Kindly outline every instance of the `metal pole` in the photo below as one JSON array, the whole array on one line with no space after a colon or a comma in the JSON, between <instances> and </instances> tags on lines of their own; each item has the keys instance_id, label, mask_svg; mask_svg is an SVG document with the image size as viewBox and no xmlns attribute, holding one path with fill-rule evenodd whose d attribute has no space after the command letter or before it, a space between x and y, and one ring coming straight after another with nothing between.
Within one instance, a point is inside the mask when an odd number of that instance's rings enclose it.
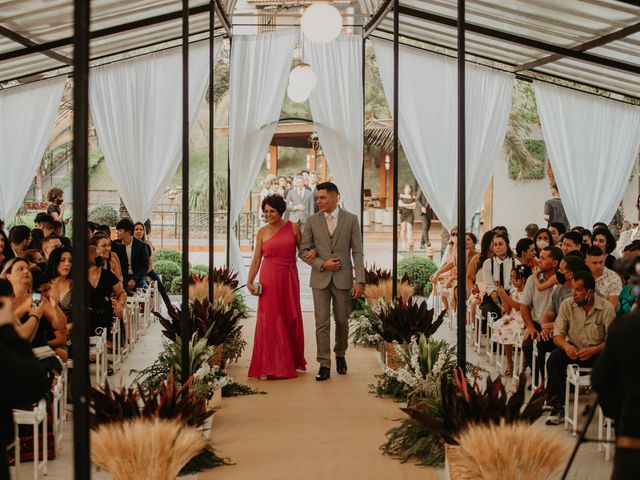
<instances>
[{"instance_id":1,"label":"metal pole","mask_svg":"<svg viewBox=\"0 0 640 480\"><path fill-rule=\"evenodd\" d=\"M362 159L361 182L361 205L360 219L361 237L364 245L364 195L365 173L365 145L364 138L366 121L365 114L366 116L365 103L366 98L365 87L366 59L366 40L363 36L362 43L362 99L363 103L362 107L363 115L363 138Z\"/></svg>"},{"instance_id":2,"label":"metal pole","mask_svg":"<svg viewBox=\"0 0 640 480\"><path fill-rule=\"evenodd\" d=\"M392 258L393 266L392 273L393 277L392 290L392 298L396 299L397 293L397 278L398 248L398 189L399 155L398 128L399 121L398 117L399 109L398 103L399 95L399 9L399 0L394 0L394 7L393 30L393 162L394 160L392 199L393 209L393 247Z\"/></svg>"},{"instance_id":3,"label":"metal pole","mask_svg":"<svg viewBox=\"0 0 640 480\"><path fill-rule=\"evenodd\" d=\"M189 40L189 0L182 0L182 132L182 280L182 306L181 310L182 320L181 336L182 340L182 382L186 382L190 375L189 368L189 343L191 336L191 324L189 310L189 190Z\"/></svg>"},{"instance_id":4,"label":"metal pole","mask_svg":"<svg viewBox=\"0 0 640 480\"><path fill-rule=\"evenodd\" d=\"M214 46L214 22L215 18L214 9L214 2L210 0L209 23L209 57L210 65L209 72L210 76L209 115L209 209L208 223L209 237L209 257L208 288L209 298L212 302L213 300L214 243L215 229L214 207L215 209L214 200L215 189L214 178L214 123L215 119L214 88L214 65L215 61L214 56L215 51Z\"/></svg>"},{"instance_id":5,"label":"metal pole","mask_svg":"<svg viewBox=\"0 0 640 480\"><path fill-rule=\"evenodd\" d=\"M458 54L457 62L458 66L458 101L457 105L458 115L458 155L457 159L458 177L458 241L457 246L458 268L457 327L457 359L459 367L464 368L466 364L466 340L465 336L466 322L466 251L465 247L466 221L466 154L465 75L465 0L458 0L458 30L457 34Z\"/></svg>"},{"instance_id":6,"label":"metal pole","mask_svg":"<svg viewBox=\"0 0 640 480\"><path fill-rule=\"evenodd\" d=\"M72 371L73 391L74 469L74 479L83 480L91 478L90 445L90 422L88 401L90 389L89 362L89 324L83 320L88 318L88 278L88 237L87 233L88 195L88 150L89 96L89 50L90 2L83 0L75 0L74 4L73 103L74 107L73 124L73 204L74 208L73 223L73 277L77 280L72 291L72 317L74 325L72 332L72 338L74 353L74 367Z\"/></svg>"},{"instance_id":7,"label":"metal pole","mask_svg":"<svg viewBox=\"0 0 640 480\"><path fill-rule=\"evenodd\" d=\"M230 252L231 230L231 220L230 216L231 212L231 182L230 175L231 177L230 160L230 132L229 130L228 139L227 166L227 206L226 229L226 264L227 268L230 268ZM232 49L232 41L230 38L230 49Z\"/></svg>"}]
</instances>

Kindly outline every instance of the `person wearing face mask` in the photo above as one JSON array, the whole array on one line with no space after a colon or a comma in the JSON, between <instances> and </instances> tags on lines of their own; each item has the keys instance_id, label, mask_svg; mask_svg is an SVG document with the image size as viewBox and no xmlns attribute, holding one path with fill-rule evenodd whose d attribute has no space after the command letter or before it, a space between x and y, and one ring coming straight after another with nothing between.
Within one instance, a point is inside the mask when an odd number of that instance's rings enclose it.
<instances>
[{"instance_id":1,"label":"person wearing face mask","mask_svg":"<svg viewBox=\"0 0 640 480\"><path fill-rule=\"evenodd\" d=\"M60 222L62 230L61 235L64 236L66 232L66 226L70 220L64 218L65 209L63 196L64 192L59 188L54 187L50 189L47 195L47 200L49 201L49 205L47 209L47 214L51 215L54 221Z\"/></svg>"},{"instance_id":2,"label":"person wearing face mask","mask_svg":"<svg viewBox=\"0 0 640 480\"><path fill-rule=\"evenodd\" d=\"M540 259L541 252L547 247L553 247L554 245L553 238L550 231L545 228L540 228L536 233L534 238L534 242L536 253L536 257Z\"/></svg>"},{"instance_id":3,"label":"person wearing face mask","mask_svg":"<svg viewBox=\"0 0 640 480\"><path fill-rule=\"evenodd\" d=\"M564 422L564 413L566 373L568 364L575 364L582 368L592 368L598 356L604 349L608 330L615 317L614 309L608 301L595 294L595 280L590 272L581 271L574 274L572 286L572 297L564 301L561 305L554 325L553 340L558 348L551 353L547 361L547 402L553 407L546 421L546 425L557 425Z\"/></svg>"}]
</instances>

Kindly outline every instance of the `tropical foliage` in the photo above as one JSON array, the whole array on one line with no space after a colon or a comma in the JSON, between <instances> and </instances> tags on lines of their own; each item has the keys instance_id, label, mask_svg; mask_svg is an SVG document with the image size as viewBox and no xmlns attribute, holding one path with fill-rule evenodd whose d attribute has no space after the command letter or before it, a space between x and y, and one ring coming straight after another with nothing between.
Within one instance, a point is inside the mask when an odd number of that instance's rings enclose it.
<instances>
[{"instance_id":1,"label":"tropical foliage","mask_svg":"<svg viewBox=\"0 0 640 480\"><path fill-rule=\"evenodd\" d=\"M429 310L425 301L418 302L411 300L405 303L396 299L394 302L380 301L380 306L379 311L375 311L376 322L371 324L373 331L380 335L385 342L410 343L414 337L419 337L424 334L428 339L437 330L444 320L445 311L443 311L434 322L434 309Z\"/></svg>"}]
</instances>

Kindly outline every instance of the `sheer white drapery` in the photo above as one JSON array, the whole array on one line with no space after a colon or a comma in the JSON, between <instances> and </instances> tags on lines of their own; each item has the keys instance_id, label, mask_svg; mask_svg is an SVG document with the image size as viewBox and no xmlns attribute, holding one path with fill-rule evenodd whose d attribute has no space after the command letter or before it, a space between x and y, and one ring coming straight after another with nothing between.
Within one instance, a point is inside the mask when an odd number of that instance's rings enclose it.
<instances>
[{"instance_id":1,"label":"sheer white drapery","mask_svg":"<svg viewBox=\"0 0 640 480\"><path fill-rule=\"evenodd\" d=\"M297 31L292 29L254 35L234 35L231 53L230 69L229 118L229 143L231 202L229 212L232 227L241 213L243 204L255 182L277 125L287 85ZM246 274L240 250L239 243L232 230L230 237L230 265L239 273L239 277L244 281Z\"/></svg>"},{"instance_id":2,"label":"sheer white drapery","mask_svg":"<svg viewBox=\"0 0 640 480\"><path fill-rule=\"evenodd\" d=\"M442 223L449 230L456 224L457 212L457 66L455 60L406 46L400 46L399 71L399 138L410 165L417 180ZM466 215L469 222L480 205L500 155L507 127L514 79L513 75L466 63L466 70ZM392 110L393 94L393 44L384 40L372 40L386 97Z\"/></svg>"},{"instance_id":3,"label":"sheer white drapery","mask_svg":"<svg viewBox=\"0 0 640 480\"><path fill-rule=\"evenodd\" d=\"M557 184L570 225L581 225L589 228L597 221L609 222L613 217L627 187L634 161L640 148L640 107L628 105L615 101L597 97L593 95L539 82L533 82L543 134Z\"/></svg>"},{"instance_id":4,"label":"sheer white drapery","mask_svg":"<svg viewBox=\"0 0 640 480\"><path fill-rule=\"evenodd\" d=\"M135 221L146 221L177 169L182 157L181 147L182 105L182 61L181 48L149 55L94 69L90 77L90 106L100 144L104 152L106 164L127 209ZM208 41L189 46L189 106L190 128L194 123L209 80L209 54ZM222 43L221 39L215 39L215 59Z\"/></svg>"},{"instance_id":5,"label":"sheer white drapery","mask_svg":"<svg viewBox=\"0 0 640 480\"><path fill-rule=\"evenodd\" d=\"M0 218L8 224L16 214L27 193L42 159L52 131L64 89L66 78L62 77L47 81L37 82L27 85L0 90Z\"/></svg>"},{"instance_id":6,"label":"sheer white drapery","mask_svg":"<svg viewBox=\"0 0 640 480\"><path fill-rule=\"evenodd\" d=\"M363 152L363 107L362 74L362 37L357 35L347 36L342 34L335 41L325 44L320 44L304 39L304 60L310 64L317 76L318 81L309 98L312 115L322 149L331 167L345 207L349 211L359 216L361 205L361 183Z\"/></svg>"}]
</instances>

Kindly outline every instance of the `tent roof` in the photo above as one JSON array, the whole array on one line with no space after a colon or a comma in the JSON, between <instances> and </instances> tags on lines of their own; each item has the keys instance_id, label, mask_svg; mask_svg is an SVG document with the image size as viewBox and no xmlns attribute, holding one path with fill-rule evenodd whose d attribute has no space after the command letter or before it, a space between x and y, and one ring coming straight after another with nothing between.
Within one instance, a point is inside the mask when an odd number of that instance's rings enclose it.
<instances>
[{"instance_id":1,"label":"tent roof","mask_svg":"<svg viewBox=\"0 0 640 480\"><path fill-rule=\"evenodd\" d=\"M471 60L481 63L489 61L494 65L525 77L546 79L559 83L570 81L620 94L640 100L640 6L638 2L610 0L502 0L498 2L491 0L466 0L466 20L467 25L466 48ZM455 52L457 45L457 0L402 0L400 10L400 35L409 41L421 41L442 52L448 50ZM373 16L365 30L379 36L387 36L393 32L393 2L386 0L358 0L362 10Z\"/></svg>"},{"instance_id":2,"label":"tent roof","mask_svg":"<svg viewBox=\"0 0 640 480\"><path fill-rule=\"evenodd\" d=\"M640 5L631 0L466 0L467 48L468 59L513 72L525 78L538 78L566 85L568 81L612 93L619 100L640 102ZM69 72L73 51L73 0L0 0L0 86L11 86L17 79L20 83ZM180 44L182 0L91 0L91 58L93 64L120 59L133 54L140 54ZM456 54L456 0L400 0L400 40L410 44L419 41L438 53ZM393 29L392 0L347 0L336 2L342 6L352 6L352 23L368 34L388 38ZM236 9L236 0L215 0L215 34L223 34L228 27L232 31L234 25L247 25L248 5L246 1L235 19L232 14ZM206 0L190 0L190 32L193 40L208 37L210 1ZM288 8L255 11L255 19L264 19L266 15L292 15ZM282 0L281 6L290 7L293 0ZM309 0L300 0L300 5L306 5Z\"/></svg>"}]
</instances>

